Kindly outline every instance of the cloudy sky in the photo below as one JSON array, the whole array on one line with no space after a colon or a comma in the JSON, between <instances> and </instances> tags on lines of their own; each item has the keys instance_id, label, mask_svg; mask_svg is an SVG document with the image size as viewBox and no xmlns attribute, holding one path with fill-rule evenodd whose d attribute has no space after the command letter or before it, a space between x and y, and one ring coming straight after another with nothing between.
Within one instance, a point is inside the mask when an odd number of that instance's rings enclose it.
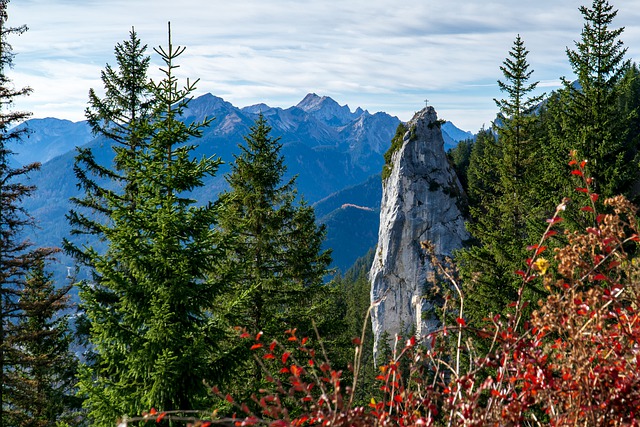
<instances>
[{"instance_id":1,"label":"cloudy sky","mask_svg":"<svg viewBox=\"0 0 640 427\"><path fill-rule=\"evenodd\" d=\"M10 25L28 24L29 32L10 40L17 55L11 76L17 85L30 85L35 92L16 106L33 112L34 118L55 117L82 121L89 88L101 89L100 72L107 63L114 64L113 45L127 38L132 25L148 46L154 64L152 74L157 75L158 59L151 48L166 44L167 21L171 21L174 44L188 47L180 62L182 75L200 79L198 94L210 92L240 107L262 102L279 108L297 104L309 91L328 96L355 109L358 105L372 112L385 111L406 121L429 100L441 117L466 130L477 131L483 124L489 125L496 112L493 98L502 96L495 81L502 77L499 68L519 33L530 51L528 59L543 92L559 87L559 76L573 77L564 52L579 39L583 21L577 8L591 0L540 0L529 2L517 0L122 0L14 0L9 3ZM614 27L627 27L622 37L631 60L640 61L640 0L611 0L619 11Z\"/></svg>"}]
</instances>

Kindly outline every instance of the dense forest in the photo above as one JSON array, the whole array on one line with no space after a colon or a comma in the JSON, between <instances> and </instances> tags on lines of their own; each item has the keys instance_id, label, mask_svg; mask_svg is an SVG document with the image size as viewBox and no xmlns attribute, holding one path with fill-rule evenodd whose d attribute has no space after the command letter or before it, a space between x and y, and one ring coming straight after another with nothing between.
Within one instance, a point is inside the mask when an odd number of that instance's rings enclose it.
<instances>
[{"instance_id":1,"label":"dense forest","mask_svg":"<svg viewBox=\"0 0 640 427\"><path fill-rule=\"evenodd\" d=\"M260 114L225 176L230 188L205 205L189 197L192 191L217 172L221 159L192 155L199 137L214 118L186 123L180 119L199 80L179 81L174 74L185 48L173 45L169 26L167 45L153 48L163 74L159 80L149 79L150 51L134 30L115 49L115 64L101 71L102 89L91 89L85 115L94 133L113 142L114 163L101 165L89 148L78 148L74 170L81 193L67 217L73 232L56 248L35 247L23 237L32 220L21 203L38 189L28 185L28 176L39 164L15 167L7 143L26 137L26 128L15 128L31 114L12 109L13 100L29 94L30 88L15 88L8 76L15 56L9 40L27 29L7 26L9 0L0 0L0 426L101 426L154 424L178 426L243 425L347 425L640 425L640 336L637 243L640 239L634 204L640 197L640 69L626 58L622 28L615 28L616 9L605 0L579 8L585 22L578 42L565 53L577 79L564 79L562 89L533 97L537 86L523 38L518 34L504 60L498 85L505 98L494 100L499 114L492 125L447 153L466 192L467 227L473 239L437 277L447 292L441 310L442 328L426 337L399 337L373 360L369 276L374 250L328 282L331 251L323 249L324 227L317 225L314 211L296 191L295 178L284 180L286 169L280 143ZM93 273L90 279L55 284L48 268L62 250ZM83 235L97 237L105 250L81 244ZM68 295L72 287L79 288L80 302L73 306Z\"/></svg>"}]
</instances>

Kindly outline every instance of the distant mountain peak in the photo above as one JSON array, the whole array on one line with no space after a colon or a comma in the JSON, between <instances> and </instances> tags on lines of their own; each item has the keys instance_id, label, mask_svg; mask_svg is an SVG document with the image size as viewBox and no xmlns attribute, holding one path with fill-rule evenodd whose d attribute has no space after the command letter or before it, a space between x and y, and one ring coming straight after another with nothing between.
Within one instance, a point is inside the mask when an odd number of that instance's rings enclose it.
<instances>
[{"instance_id":1,"label":"distant mountain peak","mask_svg":"<svg viewBox=\"0 0 640 427\"><path fill-rule=\"evenodd\" d=\"M352 113L348 105L341 106L334 100L327 96L320 96L314 93L309 93L295 106L313 116L317 119L331 126L343 126L355 120L365 112L359 107Z\"/></svg>"},{"instance_id":2,"label":"distant mountain peak","mask_svg":"<svg viewBox=\"0 0 640 427\"><path fill-rule=\"evenodd\" d=\"M304 111L309 112L317 111L322 108L332 107L336 107L340 108L339 104L331 98L326 96L320 96L315 93L308 93L296 106Z\"/></svg>"},{"instance_id":3,"label":"distant mountain peak","mask_svg":"<svg viewBox=\"0 0 640 427\"><path fill-rule=\"evenodd\" d=\"M259 103L253 105L247 106L242 108L241 111L250 114L257 114L264 113L272 109L273 108L264 103Z\"/></svg>"}]
</instances>

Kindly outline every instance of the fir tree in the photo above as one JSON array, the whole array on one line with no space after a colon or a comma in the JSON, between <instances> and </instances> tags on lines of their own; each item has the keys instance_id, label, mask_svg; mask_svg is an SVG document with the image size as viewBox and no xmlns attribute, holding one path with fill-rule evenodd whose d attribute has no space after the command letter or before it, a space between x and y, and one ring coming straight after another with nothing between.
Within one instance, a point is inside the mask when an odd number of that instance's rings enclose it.
<instances>
[{"instance_id":1,"label":"fir tree","mask_svg":"<svg viewBox=\"0 0 640 427\"><path fill-rule=\"evenodd\" d=\"M116 208L132 204L136 183L134 178L137 152L144 149L150 136L149 117L151 113L152 103L147 74L150 59L145 53L147 47L140 42L135 30L131 29L129 39L115 46L115 58L118 66L115 70L109 64L101 74L101 78L104 85L105 96L102 100L92 88L89 93L89 106L86 110L86 116L94 134L107 139L112 145L115 154L113 166L98 164L90 148L79 147L74 166L74 171L79 181L78 186L86 192L82 198L72 198L72 202L82 210L71 209L67 217L73 228L73 234L84 234L95 235L101 240L105 240L105 233L112 225L103 221L104 217L109 217ZM65 249L81 262L86 259L83 251L78 249L78 245L65 240ZM88 216L86 212L102 215L97 217ZM113 191L119 187L125 188L123 192Z\"/></svg>"},{"instance_id":2,"label":"fir tree","mask_svg":"<svg viewBox=\"0 0 640 427\"><path fill-rule=\"evenodd\" d=\"M185 124L180 119L196 83L188 82L180 89L175 75L176 61L185 48L172 46L170 31L168 48L155 49L164 63L162 80L149 84L153 109L139 128L148 129L119 165L127 184L122 192L125 203L107 201L108 226L101 229L109 248L103 254L89 247L82 255L94 269L98 280L80 285L82 302L91 325L90 340L97 355L95 364L83 368L80 387L86 398L85 405L96 425L112 425L115 419L123 415L136 415L153 407L160 411L200 409L204 407L208 391L202 381L217 381L225 369L215 361L221 336L216 321L211 311L219 286L212 273L220 256L219 241L213 228L217 211L212 205L196 206L187 193L204 184L202 179L215 173L220 162L214 158L193 159L191 153L195 147L187 141L198 137L209 122ZM127 141L139 135L129 131Z\"/></svg>"},{"instance_id":3,"label":"fir tree","mask_svg":"<svg viewBox=\"0 0 640 427\"><path fill-rule=\"evenodd\" d=\"M33 224L33 220L22 208L22 201L34 191L34 187L24 184L27 174L39 168L39 162L16 168L12 167L10 161L12 153L7 147L10 142L22 140L28 128L15 126L30 117L30 113L10 110L14 100L31 92L30 87L15 89L6 72L12 67L14 54L7 38L11 35L20 35L27 30L26 26L16 27L7 26L9 0L0 0L0 427L21 425L33 415L32 410L39 410L28 399L39 399L41 395L25 396L25 391L33 391L30 385L37 384L45 387L46 378L57 378L67 385L72 376L64 376L64 372L54 372L61 366L55 356L35 366L34 361L47 350L40 331L33 324L35 314L30 308L31 304L51 305L56 313L57 308L50 299L63 296L66 290L52 291L50 295L32 295L33 277L27 281L28 270L37 271L43 267L44 259L54 253L53 249L33 249L29 242L21 238L22 229ZM55 402L62 403L54 393L44 396L40 421L53 426L65 408L63 404L57 407ZM62 352L68 350L68 343L62 336L66 333L64 324L57 324L54 334L58 339L53 345Z\"/></svg>"},{"instance_id":4,"label":"fir tree","mask_svg":"<svg viewBox=\"0 0 640 427\"><path fill-rule=\"evenodd\" d=\"M550 118L549 136L560 157L554 156L548 160L557 164L549 170L553 173L565 172L560 178L565 188L572 188L568 181L565 167L557 166L566 164L569 151L576 150L579 157L589 160L589 174L595 179L597 193L604 195L628 193L629 186L635 175L634 148L628 145L629 115L622 115L617 103L623 91L621 83L630 63L624 57L627 50L619 38L625 28L610 28L618 12L605 0L594 0L591 8L581 6L580 11L585 21L581 35L581 40L575 43L575 50L567 48L568 60L577 78L576 83L564 79L564 87L557 97L552 98L549 108L554 117Z\"/></svg>"},{"instance_id":5,"label":"fir tree","mask_svg":"<svg viewBox=\"0 0 640 427\"><path fill-rule=\"evenodd\" d=\"M310 320L318 319L322 312L322 282L330 262L329 252L321 249L325 228L316 226L313 208L303 202L297 203L294 187L295 177L282 184L285 171L284 158L280 153L281 145L276 138L272 138L265 118L261 114L251 129L227 179L231 187L230 191L220 196L225 208L220 218L220 229L235 242L228 252L228 268L235 273L230 286L228 299L233 300L228 309L231 324L245 327L253 331L263 331L266 336L277 338L283 336L285 330L297 328L300 336L315 336ZM259 368L246 372L254 379L261 374Z\"/></svg>"},{"instance_id":6,"label":"fir tree","mask_svg":"<svg viewBox=\"0 0 640 427\"><path fill-rule=\"evenodd\" d=\"M541 101L542 96L529 97L530 93L536 89L537 82L529 82L532 72L527 61L528 52L519 34L501 68L505 81L498 81L499 88L508 95L505 99L495 100L500 110L498 120L494 126L498 138L484 137L478 143L469 168L474 176L469 178L469 191L472 204L470 208L472 219L467 228L478 245L460 253L468 290L469 312L481 319L491 311L503 312L508 303L517 299L517 292L520 282L514 272L522 267L523 261L527 258L526 249L532 239L537 238L538 229L529 225L543 214L538 211L533 189L539 153L535 129L538 119L532 112Z\"/></svg>"},{"instance_id":7,"label":"fir tree","mask_svg":"<svg viewBox=\"0 0 640 427\"><path fill-rule=\"evenodd\" d=\"M29 272L23 288L20 292L18 306L20 314L16 322L9 327L8 340L9 347L8 359L18 361L6 376L6 385L10 388L9 405L7 416L8 424L13 426L46 427L56 427L60 422L75 426L81 418L79 412L81 405L79 399L75 395L76 391L77 357L69 350L73 340L70 330L68 312L70 308L68 293L71 287L55 288L51 274L45 271L46 257L50 251L44 250L35 260Z\"/></svg>"}]
</instances>

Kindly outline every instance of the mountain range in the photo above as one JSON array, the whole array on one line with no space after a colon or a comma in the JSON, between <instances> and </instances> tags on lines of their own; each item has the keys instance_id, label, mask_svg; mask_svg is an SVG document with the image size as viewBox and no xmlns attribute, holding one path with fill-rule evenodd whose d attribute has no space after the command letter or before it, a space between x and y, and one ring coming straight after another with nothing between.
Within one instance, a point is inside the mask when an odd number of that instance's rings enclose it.
<instances>
[{"instance_id":1,"label":"mountain range","mask_svg":"<svg viewBox=\"0 0 640 427\"><path fill-rule=\"evenodd\" d=\"M376 243L382 190L380 174L384 161L383 157L400 122L398 118L383 112L371 113L358 107L353 112L347 105L341 106L332 98L309 93L296 105L285 109L261 104L238 108L221 98L208 94L193 99L184 113L184 121L191 122L213 117L213 122L196 142L195 156L217 156L224 161L217 175L208 179L203 187L195 190L192 197L204 203L215 198L228 187L224 175L230 170L229 165L259 114L263 114L272 128L271 136L279 138L287 169L285 179L296 176L297 191L302 198L315 207L318 222L327 225L326 247L333 248L334 267L344 271L359 257L365 254ZM65 216L70 207L69 198L79 195L73 168L76 146L90 147L98 161L107 166L112 162L113 154L109 141L93 136L86 121L74 122L52 118L28 120L21 125L30 129L29 137L20 143L9 147L15 153L14 160L22 164L41 162L42 168L30 176L30 183L38 188L23 206L36 220L38 228L31 230L29 238L38 246L59 246L63 237L70 237L69 228ZM471 133L462 131L449 122L442 126L446 149L451 148L460 140L474 137ZM62 257L57 274L65 273L72 260ZM86 244L98 244L89 240Z\"/></svg>"}]
</instances>

